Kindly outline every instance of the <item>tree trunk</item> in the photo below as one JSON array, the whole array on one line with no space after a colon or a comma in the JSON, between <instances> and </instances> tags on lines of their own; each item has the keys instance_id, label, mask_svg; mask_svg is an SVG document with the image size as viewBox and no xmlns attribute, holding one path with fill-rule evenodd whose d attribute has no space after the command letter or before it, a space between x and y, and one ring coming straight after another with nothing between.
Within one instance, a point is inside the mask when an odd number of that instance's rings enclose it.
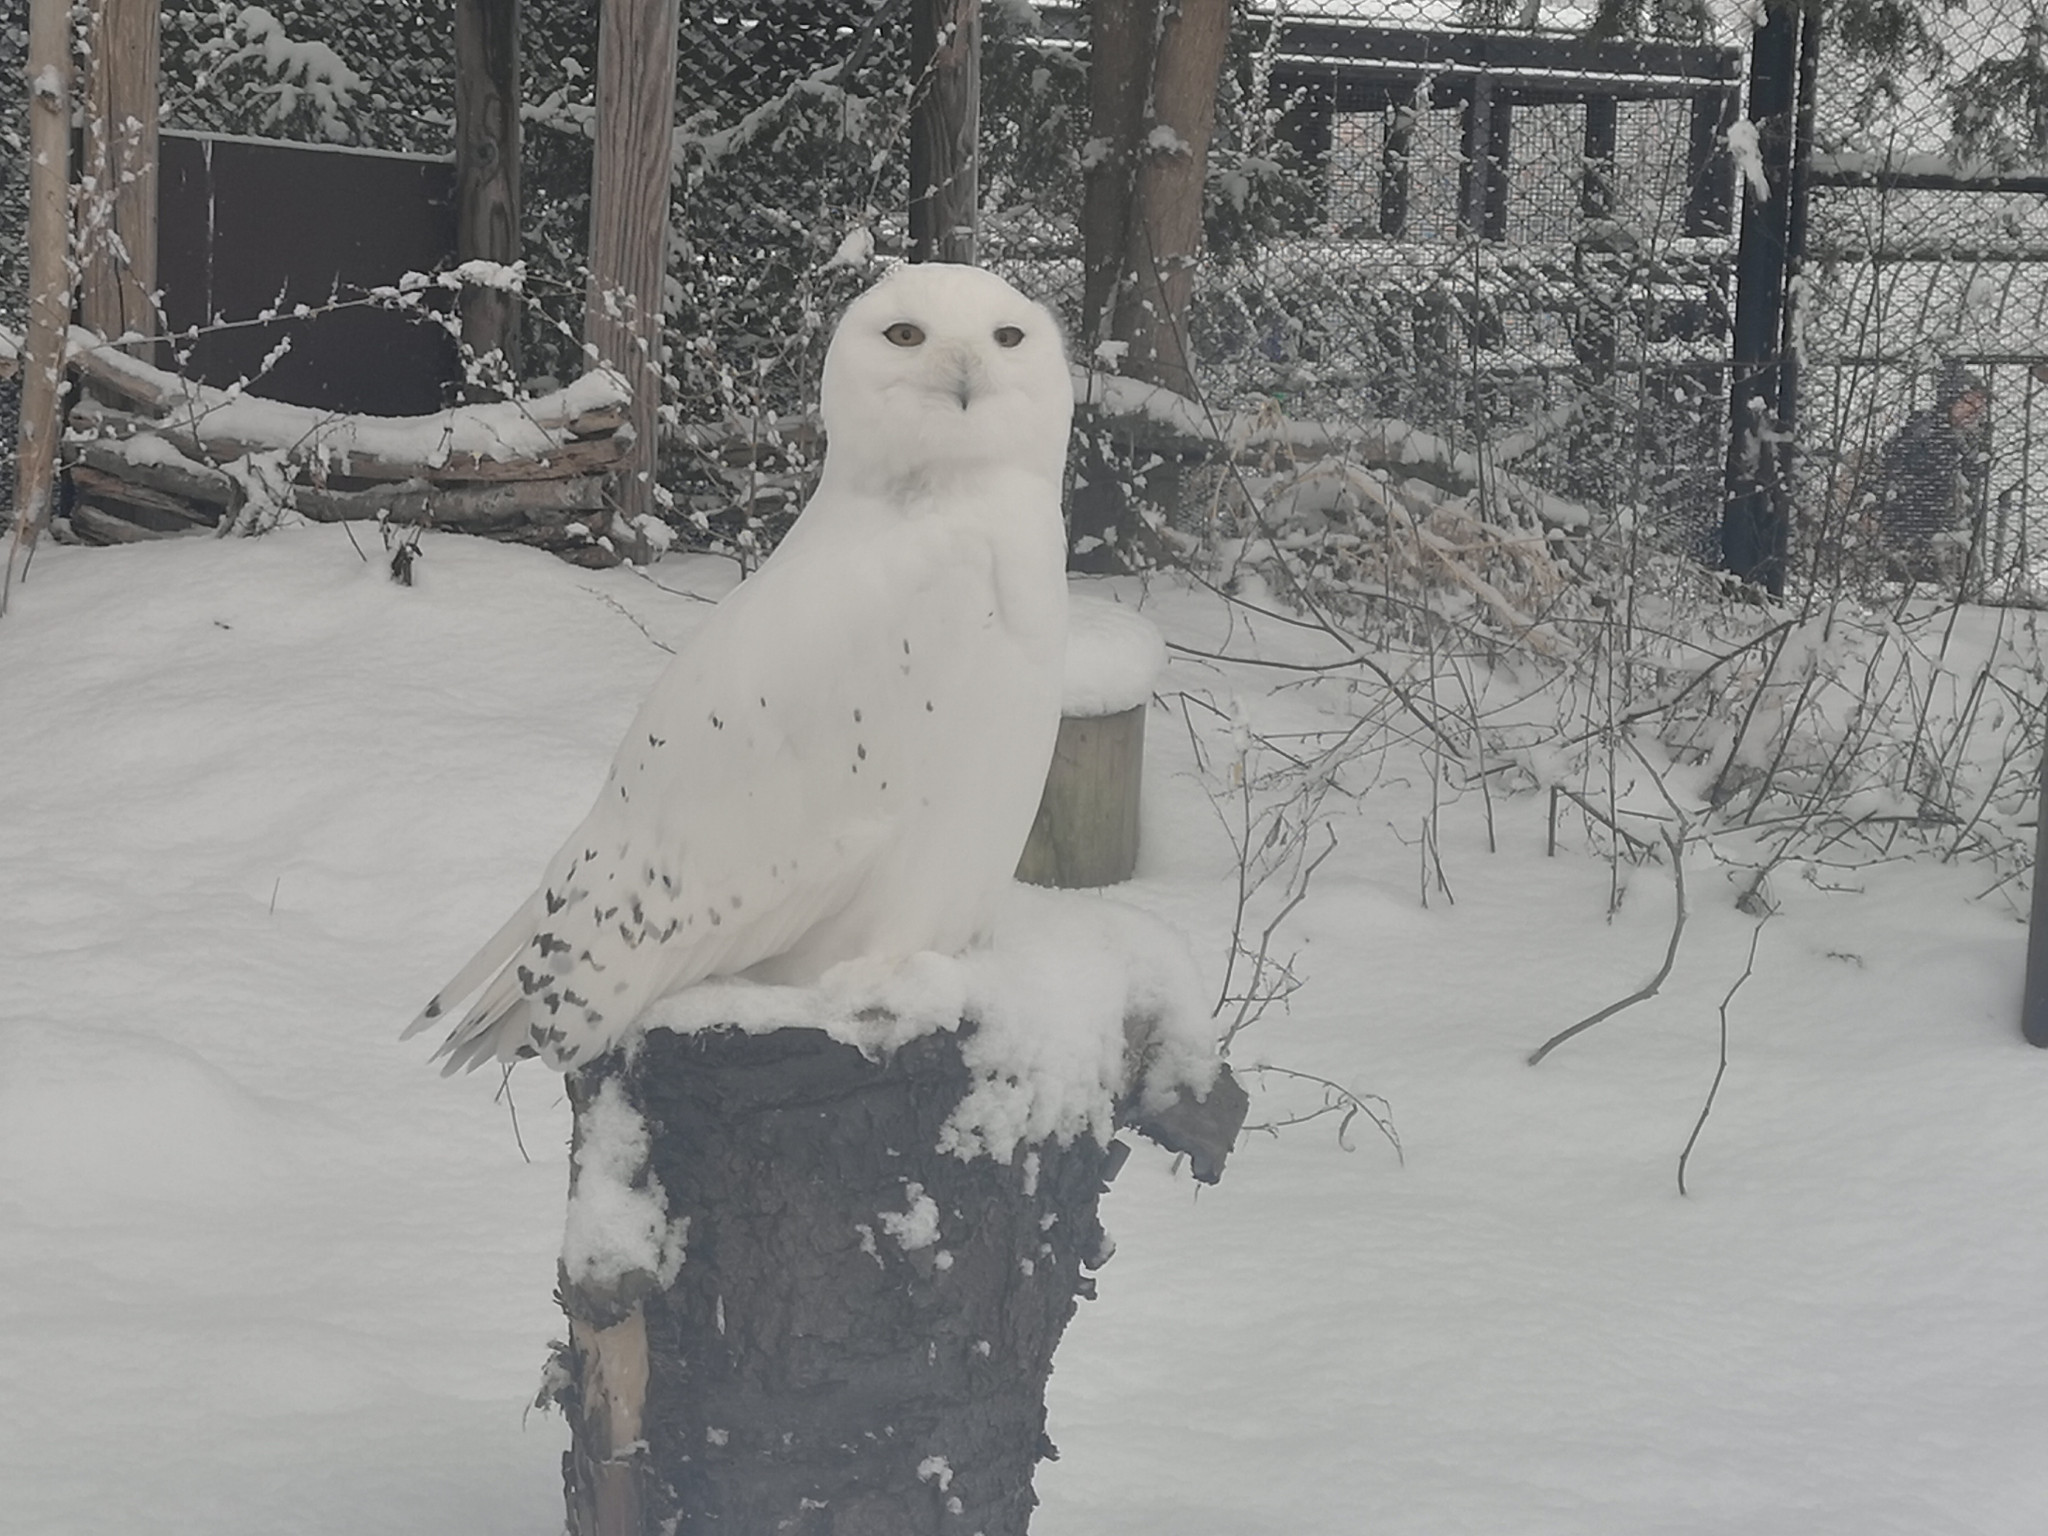
<instances>
[{"instance_id":1,"label":"tree trunk","mask_svg":"<svg viewBox=\"0 0 2048 1536\"><path fill-rule=\"evenodd\" d=\"M454 19L456 73L457 248L460 261L484 260L510 266L520 257L520 0L456 0ZM476 358L500 354L508 381L518 378L518 302L515 295L499 287L469 283L461 292L462 340Z\"/></svg>"},{"instance_id":2,"label":"tree trunk","mask_svg":"<svg viewBox=\"0 0 2048 1536\"><path fill-rule=\"evenodd\" d=\"M1137 145L1130 228L1112 333L1128 345L1123 371L1191 397L1197 392L1188 349L1186 323L1203 236L1203 190L1230 13L1229 0L1181 0L1160 15L1151 75L1151 109L1143 143Z\"/></svg>"},{"instance_id":3,"label":"tree trunk","mask_svg":"<svg viewBox=\"0 0 2048 1536\"><path fill-rule=\"evenodd\" d=\"M943 1126L971 1085L958 1034L922 1035L879 1063L813 1029L678 1034L655 1029L632 1052L610 1054L568 1078L575 1119L575 1169L561 1290L570 1330L551 1377L574 1434L564 1465L570 1536L720 1532L834 1536L1023 1536L1034 1503L1033 1468L1054 1451L1045 1434L1044 1392L1056 1343L1107 1250L1096 1203L1125 1149L1084 1138L1021 1149L1008 1164L937 1151ZM662 1261L601 1273L579 1260L578 1207L647 1201L643 1228L662 1229ZM1198 1108L1214 1122L1194 1136L1197 1173L1212 1179L1243 1117L1243 1095L1225 1074ZM1179 1126L1149 1132L1174 1145Z\"/></svg>"},{"instance_id":4,"label":"tree trunk","mask_svg":"<svg viewBox=\"0 0 2048 1536\"><path fill-rule=\"evenodd\" d=\"M1086 363L1103 357L1103 343L1112 345L1117 371L1192 398L1198 391L1187 347L1187 316L1202 244L1206 164L1229 21L1229 0L1094 0L1090 13L1090 139L1084 155L1082 349ZM1127 441L1084 413L1081 473L1069 510L1077 570L1112 571L1129 567L1129 550L1145 532L1130 503L1136 464L1154 457L1154 444Z\"/></svg>"},{"instance_id":5,"label":"tree trunk","mask_svg":"<svg viewBox=\"0 0 2048 1536\"><path fill-rule=\"evenodd\" d=\"M89 26L90 41L83 134L85 191L80 198L78 247L81 321L89 329L113 339L128 333L152 337L159 329L154 294L157 284L157 245L159 0L94 0ZM147 359L154 353L154 343L139 343L130 350Z\"/></svg>"},{"instance_id":6,"label":"tree trunk","mask_svg":"<svg viewBox=\"0 0 2048 1536\"><path fill-rule=\"evenodd\" d=\"M1089 22L1089 139L1084 160L1084 193L1081 223L1084 251L1083 342L1089 351L1109 336L1114 297L1124 268L1130 225L1137 145L1141 141L1158 19L1158 0L1094 0Z\"/></svg>"},{"instance_id":7,"label":"tree trunk","mask_svg":"<svg viewBox=\"0 0 2048 1536\"><path fill-rule=\"evenodd\" d=\"M597 136L590 233L590 285L584 327L585 346L595 348L598 360L622 373L633 390L634 449L618 478L619 513L627 525L651 509L662 373L662 299L668 231L679 0L603 0L600 16L597 79Z\"/></svg>"},{"instance_id":8,"label":"tree trunk","mask_svg":"<svg viewBox=\"0 0 2048 1536\"><path fill-rule=\"evenodd\" d=\"M4 613L18 563L28 557L48 517L61 421L60 394L72 289L68 262L66 205L69 174L69 124L73 76L68 25L69 7L61 0L31 0L28 56L30 133L27 333L22 351L22 378L16 470L14 533L0 595L0 613Z\"/></svg>"},{"instance_id":9,"label":"tree trunk","mask_svg":"<svg viewBox=\"0 0 2048 1536\"><path fill-rule=\"evenodd\" d=\"M980 0L913 0L913 65L918 77L910 140L911 197L909 210L913 262L975 263L978 195Z\"/></svg>"}]
</instances>

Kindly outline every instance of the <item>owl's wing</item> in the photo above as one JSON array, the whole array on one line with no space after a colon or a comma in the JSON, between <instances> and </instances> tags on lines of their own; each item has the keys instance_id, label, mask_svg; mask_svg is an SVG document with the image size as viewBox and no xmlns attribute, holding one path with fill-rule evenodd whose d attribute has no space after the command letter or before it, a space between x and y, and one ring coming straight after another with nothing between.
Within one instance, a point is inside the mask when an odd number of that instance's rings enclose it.
<instances>
[{"instance_id":1,"label":"owl's wing","mask_svg":"<svg viewBox=\"0 0 2048 1536\"><path fill-rule=\"evenodd\" d=\"M615 1044L653 999L710 975L733 974L787 950L852 900L891 839L906 772L891 801L882 742L904 737L898 722L876 716L921 706L877 701L877 680L899 675L889 615L927 595L881 562L836 557L770 563L721 605L659 680L622 741L599 801L549 864L542 886L427 1006L406 1034L425 1029L477 993L439 1052L448 1072L531 1054L566 1068Z\"/></svg>"}]
</instances>

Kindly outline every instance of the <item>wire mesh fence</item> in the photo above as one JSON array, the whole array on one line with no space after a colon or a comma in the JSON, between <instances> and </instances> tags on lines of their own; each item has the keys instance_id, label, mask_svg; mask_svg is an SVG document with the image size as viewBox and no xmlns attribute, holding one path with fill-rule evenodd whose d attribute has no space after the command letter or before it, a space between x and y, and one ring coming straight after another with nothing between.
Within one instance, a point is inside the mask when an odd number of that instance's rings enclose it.
<instances>
[{"instance_id":1,"label":"wire mesh fence","mask_svg":"<svg viewBox=\"0 0 2048 1536\"><path fill-rule=\"evenodd\" d=\"M1806 547L1820 576L1864 583L1916 578L1990 595L2034 595L2041 586L2042 429L2043 379L2048 377L2048 194L2048 12L2034 0L1990 0L1973 6L1900 9L1893 32L1874 30L1860 8L1830 14L1814 69L1810 225L1798 331L1803 350L1800 495Z\"/></svg>"},{"instance_id":2,"label":"wire mesh fence","mask_svg":"<svg viewBox=\"0 0 2048 1536\"><path fill-rule=\"evenodd\" d=\"M1344 420L1397 418L1461 448L1486 448L1549 492L1654 531L1670 547L1710 558L1723 505L1738 179L1727 147L1748 67L1746 31L1682 0L1571 5L1505 0L1242 0L1235 17L1210 170L1208 254L1191 324L1202 389L1214 404ZM2031 581L2048 531L2033 527L2048 317L2048 4L1878 5L1828 5L1815 68L1808 258L1799 281L1798 550L1820 574L1895 578L1889 489L1923 439L1953 480L1937 532L1976 551L1936 563L1945 577ZM913 66L904 0L683 0L669 278L665 482L672 521L728 545L769 541L800 499L817 442L803 422L831 316L880 260L904 254ZM210 0L165 8L163 92L169 125L446 153L453 116L446 0L278 0L263 11ZM1078 319L1087 6L1049 0L983 7L982 258ZM596 21L593 7L527 6L525 27L526 374L560 378L580 368ZM0 316L20 317L22 156L0 154ZM0 105L17 133L24 103L19 19L0 20ZM1967 375L1969 424L1942 426ZM12 452L13 427L0 381L0 457Z\"/></svg>"}]
</instances>

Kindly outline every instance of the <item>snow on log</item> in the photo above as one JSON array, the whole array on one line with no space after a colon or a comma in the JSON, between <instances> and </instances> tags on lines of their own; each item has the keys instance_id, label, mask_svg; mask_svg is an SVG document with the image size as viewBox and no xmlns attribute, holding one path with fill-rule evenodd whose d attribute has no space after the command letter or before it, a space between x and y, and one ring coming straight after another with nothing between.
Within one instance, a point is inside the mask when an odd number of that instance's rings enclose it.
<instances>
[{"instance_id":1,"label":"snow on log","mask_svg":"<svg viewBox=\"0 0 2048 1536\"><path fill-rule=\"evenodd\" d=\"M1253 461L1278 449L1296 461L1327 457L1352 460L1401 478L1417 480L1459 493L1484 488L1513 512L1547 528L1576 532L1591 526L1589 509L1545 490L1502 466L1527 451L1523 433L1477 450L1454 447L1448 440L1397 418L1370 418L1341 422L1290 419L1272 411L1217 411L1165 388L1135 379L1075 368L1076 403L1110 417L1138 421L1163 437L1211 447L1227 459Z\"/></svg>"},{"instance_id":2,"label":"snow on log","mask_svg":"<svg viewBox=\"0 0 2048 1536\"><path fill-rule=\"evenodd\" d=\"M572 1074L572 1186L559 1279L568 1325L543 1393L571 1420L565 1487L571 1536L716 1531L1022 1535L1032 1507L1035 1462L1052 1454L1043 1395L1059 1336L1111 1251L1096 1204L1127 1150L1114 1133L1126 1124L1189 1156L1195 1177L1214 1182L1241 1126L1247 1100L1213 1055L1213 1028L1179 939L1146 917L1097 898L1018 890L987 951L840 966L813 989L712 983L656 1005L645 1038Z\"/></svg>"},{"instance_id":3,"label":"snow on log","mask_svg":"<svg viewBox=\"0 0 2048 1536\"><path fill-rule=\"evenodd\" d=\"M73 484L73 531L91 542L123 542L236 523L251 506L253 485L268 515L292 511L318 521L372 519L435 526L539 545L585 564L610 564L619 556L610 537L605 477L631 450L630 398L624 380L609 370L594 370L559 390L532 399L460 406L417 417L393 418L318 410L198 383L131 357L87 330L72 328L66 362L93 390L72 412L64 459Z\"/></svg>"}]
</instances>

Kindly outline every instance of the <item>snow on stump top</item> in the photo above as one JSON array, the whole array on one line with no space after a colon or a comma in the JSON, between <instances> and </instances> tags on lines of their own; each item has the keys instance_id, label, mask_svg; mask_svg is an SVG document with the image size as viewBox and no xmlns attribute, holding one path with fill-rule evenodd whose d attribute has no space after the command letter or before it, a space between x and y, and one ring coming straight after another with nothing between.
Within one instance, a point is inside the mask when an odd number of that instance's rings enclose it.
<instances>
[{"instance_id":1,"label":"snow on stump top","mask_svg":"<svg viewBox=\"0 0 2048 1536\"><path fill-rule=\"evenodd\" d=\"M1032 883L1067 888L1090 888L1118 883L1134 874L1138 851L1144 712L1166 660L1166 647L1155 625L1128 606L1076 594L1070 596L1062 723L1040 808L1018 868L1018 878Z\"/></svg>"},{"instance_id":2,"label":"snow on stump top","mask_svg":"<svg viewBox=\"0 0 2048 1536\"><path fill-rule=\"evenodd\" d=\"M560 1281L570 1334L551 1367L549 1393L573 1424L565 1480L571 1536L651 1531L789 1531L804 1536L1026 1531L1035 1463L1049 1454L1043 1394L1060 1334L1110 1252L1096 1203L1127 1149L1112 1134L1126 1124L1191 1154L1197 1176L1214 1181L1243 1117L1245 1097L1214 1057L1212 1029L1181 940L1156 922L1105 901L1019 890L990 948L955 958L926 953L900 965L850 961L810 989L706 983L655 1005L644 1037L568 1076L576 1127L575 1173Z\"/></svg>"}]
</instances>

